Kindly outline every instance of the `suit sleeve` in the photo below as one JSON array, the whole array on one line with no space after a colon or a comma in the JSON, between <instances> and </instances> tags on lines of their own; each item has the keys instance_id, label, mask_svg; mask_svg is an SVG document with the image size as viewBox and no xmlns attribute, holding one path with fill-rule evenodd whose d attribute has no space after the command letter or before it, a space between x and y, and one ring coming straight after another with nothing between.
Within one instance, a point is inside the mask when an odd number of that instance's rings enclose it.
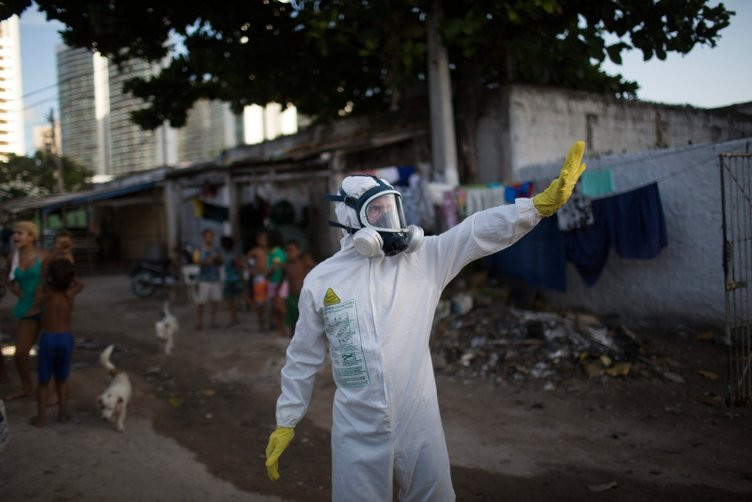
<instances>
[{"instance_id":1,"label":"suit sleeve","mask_svg":"<svg viewBox=\"0 0 752 502\"><path fill-rule=\"evenodd\" d=\"M286 361L281 372L281 394L277 402L276 412L277 426L284 427L294 427L300 421L307 411L312 393L316 374L323 366L326 356L326 339L322 317L315 307L312 292L304 287L299 302L299 308L300 316L295 328L295 333L288 347L286 354Z\"/></svg>"},{"instance_id":2,"label":"suit sleeve","mask_svg":"<svg viewBox=\"0 0 752 502\"><path fill-rule=\"evenodd\" d=\"M502 250L512 245L533 228L543 218L529 198L517 198L514 204L503 205L474 213L459 224L438 236L427 237L423 246L419 250L422 265L442 290L469 262Z\"/></svg>"}]
</instances>

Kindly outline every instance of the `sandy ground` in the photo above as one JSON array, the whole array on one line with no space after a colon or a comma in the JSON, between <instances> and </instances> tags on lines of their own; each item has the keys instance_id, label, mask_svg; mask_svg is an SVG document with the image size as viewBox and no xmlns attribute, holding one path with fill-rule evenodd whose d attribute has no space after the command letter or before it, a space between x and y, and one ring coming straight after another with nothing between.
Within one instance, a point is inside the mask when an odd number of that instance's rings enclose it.
<instances>
[{"instance_id":1,"label":"sandy ground","mask_svg":"<svg viewBox=\"0 0 752 502\"><path fill-rule=\"evenodd\" d=\"M272 427L286 340L259 330L251 313L243 313L240 326L193 331L194 311L191 304L174 299L173 308L182 324L175 351L169 358L162 354L152 329L166 295L140 300L130 293L126 276L84 277L86 287L75 308L75 333L85 341L74 353L74 369L70 380L72 422L58 425L51 408L49 426L40 430L26 424L35 411L32 398L6 403L11 431L10 441L0 453L0 483L3 501L129 500L330 500L330 458L329 437L333 386L328 367L319 377L309 413L296 430L295 440L280 461L281 478L276 484L267 480L262 455ZM724 393L722 380L711 381L698 374L699 369L725 373L725 349L721 346L670 333L646 331L658 351L671 355L686 384L641 378L587 380L584 376L560 382L554 390L544 391L540 382L507 383L482 380L464 381L441 373L436 378L458 500L747 500L752 496L752 431L748 408L728 409L711 396ZM135 390L124 434L99 418L94 401L110 378L97 362L99 350L111 342L117 345L112 362L129 372ZM13 333L9 297L0 304L3 333ZM6 361L12 382L0 384L0 396L9 393L17 383L11 359ZM220 323L227 323L226 312L220 311Z\"/></svg>"}]
</instances>

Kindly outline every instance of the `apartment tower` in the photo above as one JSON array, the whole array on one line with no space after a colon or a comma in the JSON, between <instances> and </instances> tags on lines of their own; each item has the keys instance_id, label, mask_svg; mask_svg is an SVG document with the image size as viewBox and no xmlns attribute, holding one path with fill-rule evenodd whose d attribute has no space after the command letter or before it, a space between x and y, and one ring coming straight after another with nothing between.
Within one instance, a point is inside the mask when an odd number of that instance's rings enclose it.
<instances>
[{"instance_id":1,"label":"apartment tower","mask_svg":"<svg viewBox=\"0 0 752 502\"><path fill-rule=\"evenodd\" d=\"M10 154L25 155L21 68L19 20L16 15L0 23L0 160L6 160Z\"/></svg>"}]
</instances>

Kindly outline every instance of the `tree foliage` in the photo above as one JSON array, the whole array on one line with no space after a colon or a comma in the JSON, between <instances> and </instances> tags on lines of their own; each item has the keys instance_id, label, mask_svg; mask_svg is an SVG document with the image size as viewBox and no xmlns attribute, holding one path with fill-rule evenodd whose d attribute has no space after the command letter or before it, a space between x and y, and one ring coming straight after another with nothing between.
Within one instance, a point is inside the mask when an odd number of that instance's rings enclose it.
<instances>
[{"instance_id":1,"label":"tree foliage","mask_svg":"<svg viewBox=\"0 0 752 502\"><path fill-rule=\"evenodd\" d=\"M7 161L0 161L0 201L27 196L43 196L55 192L57 185L57 164L53 155L48 152L40 150L35 153L33 157L11 155ZM78 191L89 187L92 173L83 167L66 157L62 157L63 184L66 191Z\"/></svg>"},{"instance_id":2,"label":"tree foliage","mask_svg":"<svg viewBox=\"0 0 752 502\"><path fill-rule=\"evenodd\" d=\"M226 100L237 112L250 103L293 103L303 113L320 120L404 106L408 97L426 90L426 21L433 0L352 0L207 2L192 0L166 0L146 3L123 0L36 0L41 11L64 24L63 40L71 46L93 48L117 62L140 58L163 65L160 73L152 78L131 80L126 87L147 104L134 117L145 128L155 128L166 120L178 127L184 124L187 110L199 98ZM509 82L542 83L609 93L620 96L633 97L638 85L604 73L599 66L606 58L620 65L623 52L638 49L646 60L656 57L663 60L669 52L687 53L698 44L714 46L732 14L722 3L714 6L703 0L438 0L443 12L440 30L449 53L457 95L474 93ZM0 18L20 13L31 5L31 0L9 0L0 5Z\"/></svg>"}]
</instances>

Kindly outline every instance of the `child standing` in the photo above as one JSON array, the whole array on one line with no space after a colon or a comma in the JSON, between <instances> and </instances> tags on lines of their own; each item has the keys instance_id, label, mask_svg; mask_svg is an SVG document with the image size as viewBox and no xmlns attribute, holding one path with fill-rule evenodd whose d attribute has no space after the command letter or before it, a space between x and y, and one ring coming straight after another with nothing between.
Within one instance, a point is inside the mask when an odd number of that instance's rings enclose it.
<instances>
[{"instance_id":1,"label":"child standing","mask_svg":"<svg viewBox=\"0 0 752 502\"><path fill-rule=\"evenodd\" d=\"M60 230L56 232L51 249L42 262L41 282L44 286L46 279L50 263L57 259L65 259L75 264L75 261L72 253L74 245L72 233L66 230ZM36 301L41 306L42 299L43 287L37 288Z\"/></svg>"},{"instance_id":2,"label":"child standing","mask_svg":"<svg viewBox=\"0 0 752 502\"><path fill-rule=\"evenodd\" d=\"M247 264L249 274L247 300L257 315L260 330L266 330L266 316L268 308L268 282L267 278L268 270L268 235L265 231L261 231L256 237L256 246L249 250L245 257Z\"/></svg>"},{"instance_id":3,"label":"child standing","mask_svg":"<svg viewBox=\"0 0 752 502\"><path fill-rule=\"evenodd\" d=\"M288 290L287 285L283 280L284 266L287 261L287 257L283 247L282 234L276 229L269 232L268 236L270 248L267 259L268 269L268 288L271 307L272 327L278 329L280 336L286 336L284 320L285 312L285 301L288 295Z\"/></svg>"},{"instance_id":4,"label":"child standing","mask_svg":"<svg viewBox=\"0 0 752 502\"><path fill-rule=\"evenodd\" d=\"M229 236L222 236L220 240L223 255L224 267L224 282L223 295L230 312L230 320L228 327L238 324L238 299L242 297L243 289L243 285L241 273L239 272L242 267L241 261L234 255L234 239Z\"/></svg>"},{"instance_id":5,"label":"child standing","mask_svg":"<svg viewBox=\"0 0 752 502\"><path fill-rule=\"evenodd\" d=\"M200 331L203 327L203 306L207 303L211 303L211 327L216 327L216 321L217 305L222 301L222 293L220 271L220 266L223 262L220 249L214 245L214 231L208 228L203 230L202 235L202 244L200 248L196 250L194 260L200 267L198 279L198 289L195 300L196 304L196 322L195 329Z\"/></svg>"},{"instance_id":6,"label":"child standing","mask_svg":"<svg viewBox=\"0 0 752 502\"><path fill-rule=\"evenodd\" d=\"M71 324L74 298L83 288L83 284L76 278L74 265L68 258L58 258L51 262L46 275L42 299L43 304L42 333L39 344L38 361L38 415L32 418L31 423L39 427L44 425L51 378L54 374L58 404L58 420L65 423L69 417L67 412L68 394L67 380L70 372L73 343Z\"/></svg>"},{"instance_id":7,"label":"child standing","mask_svg":"<svg viewBox=\"0 0 752 502\"><path fill-rule=\"evenodd\" d=\"M19 298L11 313L18 319L16 339L16 348L14 357L22 388L4 399L7 401L31 395L33 388L30 355L30 350L36 341L40 329L41 313L38 291L42 283L42 263L46 256L46 251L37 248L36 244L39 234L37 225L30 221L21 221L14 224L13 241L16 247L10 273L10 291Z\"/></svg>"},{"instance_id":8,"label":"child standing","mask_svg":"<svg viewBox=\"0 0 752 502\"><path fill-rule=\"evenodd\" d=\"M285 245L285 252L287 257L287 261L284 265L284 279L288 289L285 303L284 320L288 336L292 336L299 316L298 307L298 303L303 284L305 277L315 264L311 265L309 260L302 255L300 246L298 242L294 240L290 240Z\"/></svg>"}]
</instances>

